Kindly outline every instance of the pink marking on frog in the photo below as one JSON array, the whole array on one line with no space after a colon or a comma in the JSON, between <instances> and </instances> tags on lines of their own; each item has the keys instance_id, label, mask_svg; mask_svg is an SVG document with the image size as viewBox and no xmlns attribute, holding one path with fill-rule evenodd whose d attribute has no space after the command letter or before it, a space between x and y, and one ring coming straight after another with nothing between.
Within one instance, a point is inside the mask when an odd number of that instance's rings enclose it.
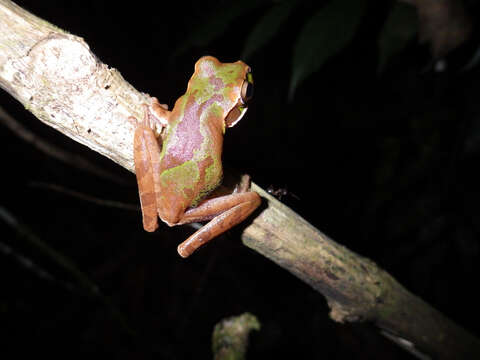
<instances>
[{"instance_id":1,"label":"pink marking on frog","mask_svg":"<svg viewBox=\"0 0 480 360\"><path fill-rule=\"evenodd\" d=\"M182 164L194 158L194 152L200 150L204 141L204 137L200 130L202 128L208 131L208 126L201 123L201 119L213 102L222 102L224 99L222 95L216 94L201 104L197 104L193 95L188 98L185 107L184 115L178 124L173 135L176 139L170 142L162 160L162 169L168 169Z\"/></svg>"},{"instance_id":2,"label":"pink marking on frog","mask_svg":"<svg viewBox=\"0 0 480 360\"><path fill-rule=\"evenodd\" d=\"M224 83L223 83L222 79L214 76L210 76L209 81L211 84L215 86L214 90L217 91L223 88L224 87Z\"/></svg>"}]
</instances>

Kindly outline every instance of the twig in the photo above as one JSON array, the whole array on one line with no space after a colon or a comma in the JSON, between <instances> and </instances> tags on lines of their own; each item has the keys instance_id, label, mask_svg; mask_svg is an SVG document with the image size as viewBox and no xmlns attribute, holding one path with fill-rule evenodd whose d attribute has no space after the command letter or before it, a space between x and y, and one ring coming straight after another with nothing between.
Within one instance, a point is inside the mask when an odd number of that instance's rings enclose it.
<instances>
[{"instance_id":1,"label":"twig","mask_svg":"<svg viewBox=\"0 0 480 360\"><path fill-rule=\"evenodd\" d=\"M214 360L244 360L248 345L248 335L253 330L260 330L260 324L256 317L248 312L239 316L224 319L215 325L212 337L212 349L214 356Z\"/></svg>"},{"instance_id":2,"label":"twig","mask_svg":"<svg viewBox=\"0 0 480 360\"><path fill-rule=\"evenodd\" d=\"M115 208L132 211L140 212L140 207L137 205L125 203L113 200L103 199L98 198L94 196L69 189L59 185L40 182L30 182L29 186L51 190L61 193L89 202L94 203L100 206Z\"/></svg>"},{"instance_id":3,"label":"twig","mask_svg":"<svg viewBox=\"0 0 480 360\"><path fill-rule=\"evenodd\" d=\"M120 209L124 210L140 212L141 211L140 206L126 203L114 200L103 199L87 194L73 190L67 188L59 185L40 182L30 182L29 186L55 191L85 201L101 206ZM185 224L193 229L198 230L202 224L196 223Z\"/></svg>"},{"instance_id":4,"label":"twig","mask_svg":"<svg viewBox=\"0 0 480 360\"><path fill-rule=\"evenodd\" d=\"M70 153L46 141L26 128L11 116L0 106L0 121L16 135L20 138L29 143L39 150L50 156L71 166L94 174L98 176L115 182L121 184L127 183L120 177L98 166L79 155Z\"/></svg>"},{"instance_id":5,"label":"twig","mask_svg":"<svg viewBox=\"0 0 480 360\"><path fill-rule=\"evenodd\" d=\"M18 237L22 238L26 241L33 247L37 249L57 265L71 274L81 287L86 295L98 300L111 312L113 318L117 320L124 330L130 335L134 335L133 330L128 326L125 318L121 312L116 307L107 296L103 295L96 284L89 279L82 271L67 258L49 246L32 232L28 227L21 223L4 207L0 206L0 218L8 225L16 231ZM74 288L65 283L70 290ZM35 272L39 276L46 274ZM10 247L3 248L8 251ZM31 269L38 270L36 267Z\"/></svg>"}]
</instances>

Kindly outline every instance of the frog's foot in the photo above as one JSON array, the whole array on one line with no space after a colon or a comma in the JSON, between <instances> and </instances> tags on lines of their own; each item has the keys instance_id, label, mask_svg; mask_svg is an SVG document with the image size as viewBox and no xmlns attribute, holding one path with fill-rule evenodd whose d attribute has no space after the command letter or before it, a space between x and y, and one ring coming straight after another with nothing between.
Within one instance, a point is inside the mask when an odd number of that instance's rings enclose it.
<instances>
[{"instance_id":1,"label":"frog's foot","mask_svg":"<svg viewBox=\"0 0 480 360\"><path fill-rule=\"evenodd\" d=\"M152 101L150 105L142 104L144 111L144 117L142 121L140 121L131 115L128 119L136 128L141 125L147 128L151 129L157 138L161 135L163 130L165 129L168 124L169 117L170 113L166 104L160 104L157 98L152 97Z\"/></svg>"},{"instance_id":2,"label":"frog's foot","mask_svg":"<svg viewBox=\"0 0 480 360\"><path fill-rule=\"evenodd\" d=\"M240 180L236 185L233 191L233 193L240 193L247 192L250 188L250 176L247 174L243 174Z\"/></svg>"},{"instance_id":3,"label":"frog's foot","mask_svg":"<svg viewBox=\"0 0 480 360\"><path fill-rule=\"evenodd\" d=\"M156 136L159 136L164 128L168 125L170 112L166 104L160 104L156 97L152 97L152 101L150 106L145 105L143 106L147 106L145 113L144 123L153 130Z\"/></svg>"}]
</instances>

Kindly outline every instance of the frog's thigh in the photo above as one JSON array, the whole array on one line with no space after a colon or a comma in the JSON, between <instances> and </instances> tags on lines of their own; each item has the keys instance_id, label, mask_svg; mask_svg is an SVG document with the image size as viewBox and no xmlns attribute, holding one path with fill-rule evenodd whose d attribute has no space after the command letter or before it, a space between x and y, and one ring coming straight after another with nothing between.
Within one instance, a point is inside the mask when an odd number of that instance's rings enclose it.
<instances>
[{"instance_id":1,"label":"frog's thigh","mask_svg":"<svg viewBox=\"0 0 480 360\"><path fill-rule=\"evenodd\" d=\"M137 180L141 205L143 221L143 226L146 231L154 231L158 228L157 206L158 170L160 162L160 148L152 130L140 124L135 131L134 142L134 155L135 169Z\"/></svg>"}]
</instances>

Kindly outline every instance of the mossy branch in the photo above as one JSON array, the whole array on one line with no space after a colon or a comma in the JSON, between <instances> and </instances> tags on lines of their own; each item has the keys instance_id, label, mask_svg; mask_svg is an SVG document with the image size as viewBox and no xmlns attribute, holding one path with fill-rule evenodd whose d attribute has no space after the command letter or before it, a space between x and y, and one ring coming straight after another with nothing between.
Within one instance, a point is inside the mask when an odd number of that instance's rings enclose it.
<instances>
[{"instance_id":1,"label":"mossy branch","mask_svg":"<svg viewBox=\"0 0 480 360\"><path fill-rule=\"evenodd\" d=\"M0 0L0 86L19 101L41 121L114 161L133 172L133 127L128 120L128 116L142 117L142 103L150 103L150 97L136 90L115 70L102 63L91 51L83 39L68 33L29 13L8 0ZM331 310L331 318L337 321L369 321L378 325L387 336L413 353L420 351L440 359L480 358L480 341L405 289L388 274L371 261L354 253L333 241L309 224L297 214L254 184L252 188L264 198L265 207L244 230L242 237L244 244L262 254L310 285L326 297Z\"/></svg>"},{"instance_id":2,"label":"mossy branch","mask_svg":"<svg viewBox=\"0 0 480 360\"><path fill-rule=\"evenodd\" d=\"M248 346L248 339L249 333L253 330L260 330L260 323L256 317L248 312L241 315L223 319L215 325L212 337L212 349L214 356L214 360L245 360Z\"/></svg>"}]
</instances>

